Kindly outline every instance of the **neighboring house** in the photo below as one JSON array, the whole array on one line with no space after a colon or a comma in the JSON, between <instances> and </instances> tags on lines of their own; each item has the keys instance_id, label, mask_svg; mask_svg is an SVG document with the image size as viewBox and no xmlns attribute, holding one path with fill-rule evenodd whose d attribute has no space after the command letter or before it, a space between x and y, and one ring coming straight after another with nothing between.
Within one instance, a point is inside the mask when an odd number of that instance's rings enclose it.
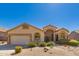
<instances>
[{"instance_id":1,"label":"neighboring house","mask_svg":"<svg viewBox=\"0 0 79 59\"><path fill-rule=\"evenodd\" d=\"M7 31L8 37L8 44L28 44L29 42L36 41L41 42L39 41L44 41L44 34L43 30L40 29L31 25L24 23L14 28Z\"/></svg>"},{"instance_id":2,"label":"neighboring house","mask_svg":"<svg viewBox=\"0 0 79 59\"><path fill-rule=\"evenodd\" d=\"M68 39L72 39L79 40L79 31L73 31L69 34Z\"/></svg>"},{"instance_id":3,"label":"neighboring house","mask_svg":"<svg viewBox=\"0 0 79 59\"><path fill-rule=\"evenodd\" d=\"M1 28L0 29L0 43L7 42L7 35L6 30L5 30Z\"/></svg>"}]
</instances>

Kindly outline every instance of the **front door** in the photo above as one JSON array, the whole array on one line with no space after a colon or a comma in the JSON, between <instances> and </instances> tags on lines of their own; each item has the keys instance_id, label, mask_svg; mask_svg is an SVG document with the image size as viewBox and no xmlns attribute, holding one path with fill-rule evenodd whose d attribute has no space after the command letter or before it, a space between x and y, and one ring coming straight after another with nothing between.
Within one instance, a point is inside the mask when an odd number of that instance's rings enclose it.
<instances>
[{"instance_id":1,"label":"front door","mask_svg":"<svg viewBox=\"0 0 79 59\"><path fill-rule=\"evenodd\" d=\"M58 35L56 35L56 41L58 41Z\"/></svg>"},{"instance_id":2,"label":"front door","mask_svg":"<svg viewBox=\"0 0 79 59\"><path fill-rule=\"evenodd\" d=\"M51 41L54 41L54 34L52 32L51 37Z\"/></svg>"}]
</instances>

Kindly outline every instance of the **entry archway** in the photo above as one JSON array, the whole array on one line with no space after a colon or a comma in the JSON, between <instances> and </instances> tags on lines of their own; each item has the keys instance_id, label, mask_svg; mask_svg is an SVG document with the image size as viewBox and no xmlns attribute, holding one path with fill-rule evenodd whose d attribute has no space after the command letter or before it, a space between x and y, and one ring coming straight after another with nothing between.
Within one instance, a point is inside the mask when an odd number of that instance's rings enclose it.
<instances>
[{"instance_id":1,"label":"entry archway","mask_svg":"<svg viewBox=\"0 0 79 59\"><path fill-rule=\"evenodd\" d=\"M45 41L54 41L54 31L49 29L50 30L46 30L45 33Z\"/></svg>"}]
</instances>

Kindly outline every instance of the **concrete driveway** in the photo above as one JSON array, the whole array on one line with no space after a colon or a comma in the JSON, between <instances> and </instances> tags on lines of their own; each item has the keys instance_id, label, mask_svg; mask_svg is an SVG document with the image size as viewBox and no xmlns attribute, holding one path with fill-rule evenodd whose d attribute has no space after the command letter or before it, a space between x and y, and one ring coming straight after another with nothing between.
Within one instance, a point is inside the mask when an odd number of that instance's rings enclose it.
<instances>
[{"instance_id":1,"label":"concrete driveway","mask_svg":"<svg viewBox=\"0 0 79 59\"><path fill-rule=\"evenodd\" d=\"M0 56L8 56L15 52L14 50L16 45L0 45ZM20 45L24 48L26 48L26 46L22 45Z\"/></svg>"},{"instance_id":2,"label":"concrete driveway","mask_svg":"<svg viewBox=\"0 0 79 59\"><path fill-rule=\"evenodd\" d=\"M14 50L0 50L0 56L10 56L13 52L14 54Z\"/></svg>"},{"instance_id":3,"label":"concrete driveway","mask_svg":"<svg viewBox=\"0 0 79 59\"><path fill-rule=\"evenodd\" d=\"M8 56L12 54L13 52L14 54L14 50L15 46L11 45L0 45L0 56Z\"/></svg>"}]
</instances>

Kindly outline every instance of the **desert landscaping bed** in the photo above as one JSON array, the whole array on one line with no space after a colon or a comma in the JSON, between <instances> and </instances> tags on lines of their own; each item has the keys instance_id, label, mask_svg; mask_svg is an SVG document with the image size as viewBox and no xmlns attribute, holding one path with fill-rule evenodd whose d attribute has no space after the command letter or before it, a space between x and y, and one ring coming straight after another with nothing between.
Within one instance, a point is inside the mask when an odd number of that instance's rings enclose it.
<instances>
[{"instance_id":1,"label":"desert landscaping bed","mask_svg":"<svg viewBox=\"0 0 79 59\"><path fill-rule=\"evenodd\" d=\"M32 50L31 52L31 48L27 48L23 49L22 50L20 53L13 55L10 54L14 53L14 49L11 49L10 51L10 46L9 48L8 46L9 50L6 50L4 47L4 50L0 50L0 56L79 56L79 47L75 47L69 46L70 47L60 46L55 46L52 48L48 48L50 49L46 52L44 52L44 47L36 47L32 48Z\"/></svg>"},{"instance_id":2,"label":"desert landscaping bed","mask_svg":"<svg viewBox=\"0 0 79 59\"><path fill-rule=\"evenodd\" d=\"M79 47L68 47L60 46L56 46L50 49L46 52L45 53L43 49L45 48L43 47L38 47L32 48L32 52L30 48L26 49L23 49L21 53L15 55L20 56L79 56Z\"/></svg>"}]
</instances>

